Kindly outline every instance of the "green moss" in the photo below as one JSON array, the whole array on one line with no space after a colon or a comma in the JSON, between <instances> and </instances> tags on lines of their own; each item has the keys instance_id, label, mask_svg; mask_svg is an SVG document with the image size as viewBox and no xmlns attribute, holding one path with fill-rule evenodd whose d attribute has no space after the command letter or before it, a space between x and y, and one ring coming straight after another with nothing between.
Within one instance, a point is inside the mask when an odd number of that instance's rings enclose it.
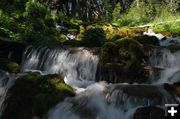
<instances>
[{"instance_id":1,"label":"green moss","mask_svg":"<svg viewBox=\"0 0 180 119\"><path fill-rule=\"evenodd\" d=\"M143 48L139 42L135 40L131 39L127 37L123 38L122 38L113 42L108 42L103 45L101 49L101 53L100 54L102 62L106 63L109 62L114 62L122 64L123 66L137 68L141 66L141 63L144 58L145 58L145 54Z\"/></svg>"},{"instance_id":2,"label":"green moss","mask_svg":"<svg viewBox=\"0 0 180 119\"><path fill-rule=\"evenodd\" d=\"M8 96L4 103L8 106L7 107L3 113L2 117L5 118L26 119L30 119L35 116L42 118L45 117L49 109L54 106L60 101L64 100L65 97L70 96L74 96L75 94L73 88L64 83L63 78L57 74L47 75L44 76L37 72L31 73L33 72L28 72L28 74L22 77L16 81L15 85L14 85L9 89L7 94ZM11 114L11 115L8 114L12 113Z\"/></svg>"},{"instance_id":3,"label":"green moss","mask_svg":"<svg viewBox=\"0 0 180 119\"><path fill-rule=\"evenodd\" d=\"M116 43L120 48L119 53L121 53L123 51L128 51L130 55L131 53L133 56L134 57L139 60L143 58L144 56L145 55L141 45L140 44L140 43L134 40L127 37L120 39L116 41Z\"/></svg>"},{"instance_id":4,"label":"green moss","mask_svg":"<svg viewBox=\"0 0 180 119\"><path fill-rule=\"evenodd\" d=\"M10 59L2 58L0 58L0 69L7 71L11 73L19 73L20 72L20 68L19 64L18 64Z\"/></svg>"}]
</instances>

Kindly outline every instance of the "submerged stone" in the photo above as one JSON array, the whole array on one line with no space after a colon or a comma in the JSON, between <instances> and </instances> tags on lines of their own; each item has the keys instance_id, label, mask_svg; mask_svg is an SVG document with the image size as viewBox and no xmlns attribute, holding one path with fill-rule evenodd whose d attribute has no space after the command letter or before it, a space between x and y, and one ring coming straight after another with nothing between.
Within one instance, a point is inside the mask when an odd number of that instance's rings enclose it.
<instances>
[{"instance_id":1,"label":"submerged stone","mask_svg":"<svg viewBox=\"0 0 180 119\"><path fill-rule=\"evenodd\" d=\"M142 107L137 109L134 114L133 119L164 119L165 117L165 111L162 109L158 107L151 106L149 107Z\"/></svg>"}]
</instances>

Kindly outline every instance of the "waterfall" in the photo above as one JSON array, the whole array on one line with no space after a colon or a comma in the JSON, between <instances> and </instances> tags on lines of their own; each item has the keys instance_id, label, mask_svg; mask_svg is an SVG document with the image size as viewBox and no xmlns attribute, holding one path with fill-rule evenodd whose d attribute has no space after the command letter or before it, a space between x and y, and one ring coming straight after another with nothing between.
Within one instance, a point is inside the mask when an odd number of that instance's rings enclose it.
<instances>
[{"instance_id":1,"label":"waterfall","mask_svg":"<svg viewBox=\"0 0 180 119\"><path fill-rule=\"evenodd\" d=\"M9 88L13 85L15 81L18 77L19 76L11 75L9 73L2 71L0 71L0 116L3 110L3 103L5 99L6 95L7 92Z\"/></svg>"},{"instance_id":2,"label":"waterfall","mask_svg":"<svg viewBox=\"0 0 180 119\"><path fill-rule=\"evenodd\" d=\"M43 74L59 74L63 76L65 82L73 87L76 91L76 96L70 98L66 98L63 102L61 102L51 109L49 111L47 115L49 119L133 119L133 115L137 108L141 107L154 106L159 107L163 109L165 103L177 103L178 101L175 95L169 91L166 90L163 85L165 83L173 83L179 81L180 73L180 52L171 53L168 49L162 48L157 48L149 59L151 67L155 67L159 70L152 71L150 77L154 80L148 84L133 84L121 83L111 84L113 79L113 83L118 81L120 78L122 82L127 82L127 79L124 73L122 73L123 69L120 69L121 66L117 66L112 64L108 64L102 67L98 64L104 65L99 62L98 55L95 55L92 50L85 48L81 47L75 48L54 48L43 46L29 46L25 49L22 60L21 67L22 72L33 71L39 71ZM17 76L8 74L4 72L2 74L0 71L0 108L5 98L7 90L12 86L18 75ZM139 75L138 72L134 72L134 74L127 72L126 74L132 75L131 78L135 78L136 74ZM99 70L99 66L104 69ZM101 75L97 76L98 72ZM102 81L105 80L106 82Z\"/></svg>"},{"instance_id":3,"label":"waterfall","mask_svg":"<svg viewBox=\"0 0 180 119\"><path fill-rule=\"evenodd\" d=\"M132 119L133 114L136 109L140 107L147 106L156 106L158 105L163 107L165 103L171 103L175 102L165 89L164 90L161 86L159 87L152 86L146 85L133 85L115 84L109 85L103 82L99 82L101 83L96 83L87 87L85 91L76 95L75 97L66 99L64 102L61 102L55 107L49 111L48 116L49 119L103 119ZM137 94L136 90L142 91L142 88L145 88L144 92L139 92L141 93L141 95L135 95ZM132 91L135 94L132 94L128 93L128 90ZM147 97L145 97L146 94Z\"/></svg>"},{"instance_id":4,"label":"waterfall","mask_svg":"<svg viewBox=\"0 0 180 119\"><path fill-rule=\"evenodd\" d=\"M23 71L34 70L40 70L45 73L52 74L56 74L54 73L60 74L63 76L66 83L74 87L85 87L95 81L96 70L98 62L98 57L95 55L90 51L82 47L78 48L57 49L53 49L46 47L31 47L31 46L26 49L24 53L22 65L22 69Z\"/></svg>"},{"instance_id":5,"label":"waterfall","mask_svg":"<svg viewBox=\"0 0 180 119\"><path fill-rule=\"evenodd\" d=\"M173 53L172 53L167 49L163 48L160 48L156 49L154 53L150 59L150 62L151 66L161 69L161 70L153 72L151 72L151 78L155 79L154 80L153 84L154 83L160 84L165 83L171 83L171 84L175 82L178 82L179 81L180 73L180 51Z\"/></svg>"}]
</instances>

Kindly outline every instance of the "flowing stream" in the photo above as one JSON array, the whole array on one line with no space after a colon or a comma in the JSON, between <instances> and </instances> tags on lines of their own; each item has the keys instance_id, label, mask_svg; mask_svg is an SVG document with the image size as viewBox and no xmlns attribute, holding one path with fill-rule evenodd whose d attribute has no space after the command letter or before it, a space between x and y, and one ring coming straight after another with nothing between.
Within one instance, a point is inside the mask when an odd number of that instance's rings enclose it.
<instances>
[{"instance_id":1,"label":"flowing stream","mask_svg":"<svg viewBox=\"0 0 180 119\"><path fill-rule=\"evenodd\" d=\"M40 46L38 47L28 46L24 52L23 57L21 68L23 72L30 71L40 71L44 74L53 74L57 73L63 76L65 82L73 87L76 91L76 96L71 98L67 98L62 102L61 102L48 111L48 119L133 119L133 115L136 109L140 107L151 106L155 106L163 108L165 103L177 103L178 101L176 96L171 94L165 89L163 84L166 83L172 84L179 81L180 73L180 52L171 53L170 51L164 48L157 48L154 53L150 58L150 65L159 69L158 71L154 71L150 72L151 83L141 84L133 83L135 84L129 84L126 82L123 83L109 84L104 81L96 82L96 77L97 69L99 62L98 56L94 54L91 50L82 47L76 48L52 48ZM7 91L9 87L13 85L14 82L17 78L17 76L13 76L5 72L0 72L0 107L1 107Z\"/></svg>"},{"instance_id":2,"label":"flowing stream","mask_svg":"<svg viewBox=\"0 0 180 119\"><path fill-rule=\"evenodd\" d=\"M14 83L16 79L18 79L19 76L15 75L11 75L8 73L0 70L0 116L3 110L3 107L5 106L2 106L4 101L6 97L6 94L8 90Z\"/></svg>"},{"instance_id":3,"label":"flowing stream","mask_svg":"<svg viewBox=\"0 0 180 119\"><path fill-rule=\"evenodd\" d=\"M177 102L176 97L174 97L167 91L163 88L163 83L172 83L178 81L179 74L178 70L180 62L179 62L179 52L175 53L170 53L170 51L166 49L157 49L154 53L150 59L150 63L152 66L162 68L163 70L159 72L158 80L153 80L152 84L130 84L126 83L116 84L108 84L102 81L100 82L95 82L97 66L99 62L98 56L94 55L91 51L83 48L67 49L50 49L46 47L28 47L25 52L23 61L22 66L22 71L33 70L40 70L45 73L58 73L64 76L65 82L75 88L77 93L75 97L71 98L67 98L64 102L60 102L59 104L49 111L48 116L49 119L113 119L132 119L134 111L139 107L150 106L156 106L163 107L167 103L172 103ZM151 77L158 78L155 75L156 72L152 72Z\"/></svg>"}]
</instances>

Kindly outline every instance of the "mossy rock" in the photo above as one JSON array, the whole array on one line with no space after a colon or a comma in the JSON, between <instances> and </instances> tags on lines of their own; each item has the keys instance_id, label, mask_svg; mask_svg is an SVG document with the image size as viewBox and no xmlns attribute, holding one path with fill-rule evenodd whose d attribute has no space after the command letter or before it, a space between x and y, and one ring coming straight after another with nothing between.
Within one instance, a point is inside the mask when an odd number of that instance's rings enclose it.
<instances>
[{"instance_id":1,"label":"mossy rock","mask_svg":"<svg viewBox=\"0 0 180 119\"><path fill-rule=\"evenodd\" d=\"M136 66L135 67L140 65L140 64L145 57L145 54L143 49L139 42L136 41L130 38L126 37L124 38L122 38L118 40L115 42L118 46L119 48L119 52L118 50L119 54L120 60L121 63L130 67L132 66Z\"/></svg>"},{"instance_id":2,"label":"mossy rock","mask_svg":"<svg viewBox=\"0 0 180 119\"><path fill-rule=\"evenodd\" d=\"M111 42L108 42L106 43L101 47L100 56L102 62L113 62L114 61L115 62L118 57L118 47L115 43Z\"/></svg>"},{"instance_id":3,"label":"mossy rock","mask_svg":"<svg viewBox=\"0 0 180 119\"><path fill-rule=\"evenodd\" d=\"M64 83L63 78L58 75L54 74L42 76L40 73L36 72L32 73L33 72L28 72L27 75L23 76L16 80L15 84L8 90L6 99L4 103L4 105L6 105L4 112L3 110L2 118L5 119L31 119L35 116L40 118L44 118L46 115L49 109L56 105L59 101L63 101L66 97L75 95L73 88Z\"/></svg>"},{"instance_id":4,"label":"mossy rock","mask_svg":"<svg viewBox=\"0 0 180 119\"><path fill-rule=\"evenodd\" d=\"M131 37L134 37L138 35L142 35L145 30L145 29L140 28L132 29L128 27L122 27L118 30L117 34L123 37L127 37L126 36L133 38Z\"/></svg>"},{"instance_id":5,"label":"mossy rock","mask_svg":"<svg viewBox=\"0 0 180 119\"><path fill-rule=\"evenodd\" d=\"M144 52L143 48L139 42L135 40L125 37L126 38L122 38L114 42L108 42L104 44L101 48L100 57L103 63L114 62L119 63L125 66L129 67L133 67L140 66L143 59L145 59L146 56Z\"/></svg>"},{"instance_id":6,"label":"mossy rock","mask_svg":"<svg viewBox=\"0 0 180 119\"><path fill-rule=\"evenodd\" d=\"M19 64L18 64L10 59L4 58L0 58L0 69L7 71L11 73L19 73L20 72L20 68Z\"/></svg>"},{"instance_id":7,"label":"mossy rock","mask_svg":"<svg viewBox=\"0 0 180 119\"><path fill-rule=\"evenodd\" d=\"M154 45L159 46L160 45L159 42L158 38L155 36L141 35L143 36L137 36L133 38L138 41L140 43L144 45Z\"/></svg>"},{"instance_id":8,"label":"mossy rock","mask_svg":"<svg viewBox=\"0 0 180 119\"><path fill-rule=\"evenodd\" d=\"M143 68L140 66L139 66L135 68L130 68L120 63L116 63L112 62L111 63L107 63L99 64L98 67L96 74L96 81L105 81L109 83L125 83L123 82L130 83L147 83L149 81L147 75L148 77L148 73L144 72Z\"/></svg>"}]
</instances>

